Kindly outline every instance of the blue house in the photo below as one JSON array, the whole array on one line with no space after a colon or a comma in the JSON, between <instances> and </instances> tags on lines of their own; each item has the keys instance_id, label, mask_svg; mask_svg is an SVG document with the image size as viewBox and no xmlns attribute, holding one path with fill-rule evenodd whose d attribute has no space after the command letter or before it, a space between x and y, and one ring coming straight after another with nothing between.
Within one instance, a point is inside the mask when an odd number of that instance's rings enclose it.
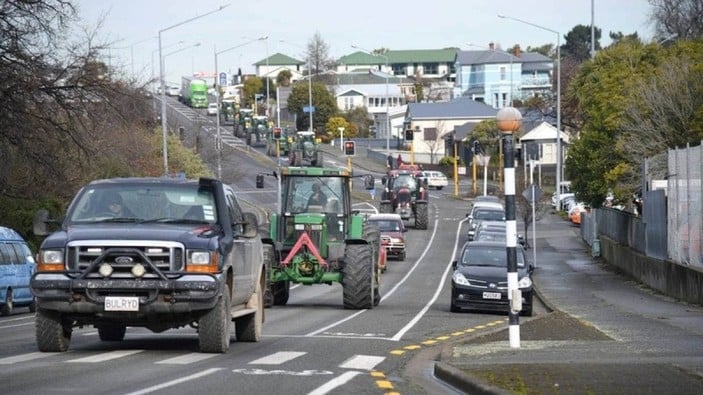
<instances>
[{"instance_id":1,"label":"blue house","mask_svg":"<svg viewBox=\"0 0 703 395\"><path fill-rule=\"evenodd\" d=\"M552 72L554 65L553 59L537 53L522 53L519 47L515 47L515 55L498 49L491 43L487 50L480 50L458 51L455 59L456 77L454 92L454 97L466 97L483 102L492 107L498 109L511 106L514 100L524 100L535 95L550 96L552 87Z\"/></svg>"}]
</instances>

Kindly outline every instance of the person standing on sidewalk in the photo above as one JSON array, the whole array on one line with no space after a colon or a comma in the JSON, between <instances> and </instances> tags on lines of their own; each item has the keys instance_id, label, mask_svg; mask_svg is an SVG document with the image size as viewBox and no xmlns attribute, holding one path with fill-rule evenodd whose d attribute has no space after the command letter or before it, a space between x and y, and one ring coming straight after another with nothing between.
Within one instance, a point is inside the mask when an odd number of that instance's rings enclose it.
<instances>
[{"instance_id":1,"label":"person standing on sidewalk","mask_svg":"<svg viewBox=\"0 0 703 395\"><path fill-rule=\"evenodd\" d=\"M389 153L388 152L387 161L387 170L392 170L393 168L393 158L391 154Z\"/></svg>"},{"instance_id":2,"label":"person standing on sidewalk","mask_svg":"<svg viewBox=\"0 0 703 395\"><path fill-rule=\"evenodd\" d=\"M403 164L403 160L401 154L398 154L396 166L396 168L401 168L399 167Z\"/></svg>"}]
</instances>

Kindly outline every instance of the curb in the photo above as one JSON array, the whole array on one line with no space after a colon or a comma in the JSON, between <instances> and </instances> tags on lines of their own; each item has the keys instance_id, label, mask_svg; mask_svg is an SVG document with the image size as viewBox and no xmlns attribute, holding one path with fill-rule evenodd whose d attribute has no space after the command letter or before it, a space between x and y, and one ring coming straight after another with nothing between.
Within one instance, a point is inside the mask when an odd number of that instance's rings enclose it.
<instances>
[{"instance_id":1,"label":"curb","mask_svg":"<svg viewBox=\"0 0 703 395\"><path fill-rule=\"evenodd\" d=\"M443 362L437 361L434 366L434 374L436 378L456 388L473 395L509 395L513 393L487 384L486 384L474 376Z\"/></svg>"}]
</instances>

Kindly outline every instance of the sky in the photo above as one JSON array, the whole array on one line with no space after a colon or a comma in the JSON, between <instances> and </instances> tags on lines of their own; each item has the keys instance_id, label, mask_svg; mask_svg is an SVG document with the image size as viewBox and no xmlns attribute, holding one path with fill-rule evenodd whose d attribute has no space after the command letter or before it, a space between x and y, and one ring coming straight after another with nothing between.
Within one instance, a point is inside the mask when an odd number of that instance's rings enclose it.
<instances>
[{"instance_id":1,"label":"sky","mask_svg":"<svg viewBox=\"0 0 703 395\"><path fill-rule=\"evenodd\" d=\"M199 72L214 73L216 57L218 71L236 73L240 67L244 73L255 73L255 63L277 52L304 61L305 46L317 32L328 45L330 57L337 58L357 51L352 45L371 51L377 48L387 48L391 50L438 49L454 46L467 51L481 49L470 44L487 47L492 41L504 49L518 43L523 49L556 42L559 31L562 45L567 33L578 24L590 26L593 12L593 22L602 32L600 44L604 47L610 43L609 32L636 33L645 41L652 40L653 28L649 21L650 7L647 0L505 0L501 2L481 0L434 0L427 2L408 2L357 0L350 1L296 0L257 0L248 2L228 0L74 0L84 27L95 27L101 21L97 37L110 44L109 64L122 67L125 72L135 74L142 82L158 74L158 36L161 31L162 52L165 56L165 73L167 82L179 84L181 76ZM523 20L544 28L539 28L509 19L498 18L499 14ZM222 10L200 17L227 5ZM255 40L261 37L269 37L265 40Z\"/></svg>"}]
</instances>

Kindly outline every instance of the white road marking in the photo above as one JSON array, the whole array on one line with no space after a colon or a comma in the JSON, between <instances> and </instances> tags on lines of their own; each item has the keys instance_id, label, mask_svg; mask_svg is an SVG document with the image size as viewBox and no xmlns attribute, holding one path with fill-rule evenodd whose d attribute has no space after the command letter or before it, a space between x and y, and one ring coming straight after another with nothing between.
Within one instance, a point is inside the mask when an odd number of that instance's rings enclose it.
<instances>
[{"instance_id":1,"label":"white road marking","mask_svg":"<svg viewBox=\"0 0 703 395\"><path fill-rule=\"evenodd\" d=\"M85 363L91 363L102 362L119 358L139 353L145 350L116 350L118 351L113 351L99 354L87 357L69 360L66 362Z\"/></svg>"},{"instance_id":2,"label":"white road marking","mask_svg":"<svg viewBox=\"0 0 703 395\"><path fill-rule=\"evenodd\" d=\"M345 384L358 375L362 372L355 371L351 371L343 374L331 380L314 390L307 395L324 395Z\"/></svg>"},{"instance_id":3,"label":"white road marking","mask_svg":"<svg viewBox=\"0 0 703 395\"><path fill-rule=\"evenodd\" d=\"M214 357L218 354L196 353L190 353L183 355L163 360L155 363L158 364L176 364L183 365L197 362Z\"/></svg>"},{"instance_id":4,"label":"white road marking","mask_svg":"<svg viewBox=\"0 0 703 395\"><path fill-rule=\"evenodd\" d=\"M53 353L39 352L34 352L30 353L24 354L4 358L0 359L0 365L10 365L16 363L29 361L46 357L54 355L63 354L58 352Z\"/></svg>"},{"instance_id":5,"label":"white road marking","mask_svg":"<svg viewBox=\"0 0 703 395\"><path fill-rule=\"evenodd\" d=\"M253 361L249 362L249 364L257 364L274 365L278 365L286 362L306 354L306 352L291 352L284 351L280 352L277 352L268 356L257 359Z\"/></svg>"},{"instance_id":6,"label":"white road marking","mask_svg":"<svg viewBox=\"0 0 703 395\"><path fill-rule=\"evenodd\" d=\"M126 395L141 395L156 391L179 384L188 381L202 377L216 372L221 370L224 368L211 368L195 374L187 376L174 380L150 387L137 391L125 394Z\"/></svg>"},{"instance_id":7,"label":"white road marking","mask_svg":"<svg viewBox=\"0 0 703 395\"><path fill-rule=\"evenodd\" d=\"M325 370L313 370L293 371L278 369L274 370L256 369L235 369L231 372L236 373L250 375L280 375L297 376L306 377L316 375L331 375L335 373Z\"/></svg>"},{"instance_id":8,"label":"white road marking","mask_svg":"<svg viewBox=\"0 0 703 395\"><path fill-rule=\"evenodd\" d=\"M364 355L355 355L342 363L339 367L349 369L365 370L369 371L375 368L377 365L385 360L385 357L378 356Z\"/></svg>"}]
</instances>

